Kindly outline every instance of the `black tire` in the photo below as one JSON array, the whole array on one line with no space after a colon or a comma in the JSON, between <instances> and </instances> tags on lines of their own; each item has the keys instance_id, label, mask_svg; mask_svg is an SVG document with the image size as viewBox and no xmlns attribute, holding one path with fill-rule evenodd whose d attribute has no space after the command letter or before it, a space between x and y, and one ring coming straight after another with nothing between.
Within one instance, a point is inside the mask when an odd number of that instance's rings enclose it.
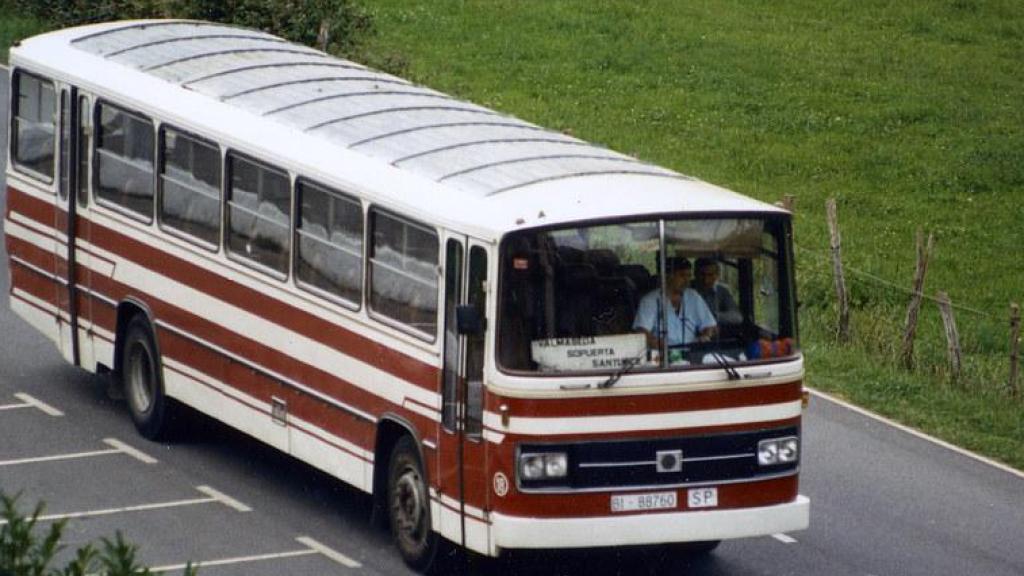
<instances>
[{"instance_id":1,"label":"black tire","mask_svg":"<svg viewBox=\"0 0 1024 576\"><path fill-rule=\"evenodd\" d=\"M161 440L170 436L175 405L165 394L162 379L162 372L160 358L148 320L143 314L134 316L126 328L122 349L121 381L130 414L137 429L141 435L151 440Z\"/></svg>"},{"instance_id":2,"label":"black tire","mask_svg":"<svg viewBox=\"0 0 1024 576\"><path fill-rule=\"evenodd\" d=\"M403 436L393 448L389 461L387 494L388 517L392 537L403 559L408 566L423 573L430 573L440 545L440 537L432 528L430 509L429 489L415 441L409 436Z\"/></svg>"}]
</instances>

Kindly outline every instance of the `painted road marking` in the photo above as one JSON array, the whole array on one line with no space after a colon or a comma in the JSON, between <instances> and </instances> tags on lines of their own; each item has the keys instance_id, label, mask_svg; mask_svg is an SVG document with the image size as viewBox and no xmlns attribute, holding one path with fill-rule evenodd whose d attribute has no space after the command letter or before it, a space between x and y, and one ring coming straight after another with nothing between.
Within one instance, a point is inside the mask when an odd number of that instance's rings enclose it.
<instances>
[{"instance_id":1,"label":"painted road marking","mask_svg":"<svg viewBox=\"0 0 1024 576\"><path fill-rule=\"evenodd\" d=\"M0 467L46 462L58 461L92 457L121 453L121 450L116 448L101 450L53 455L49 456L33 457L18 459L0 461Z\"/></svg>"},{"instance_id":2,"label":"painted road marking","mask_svg":"<svg viewBox=\"0 0 1024 576\"><path fill-rule=\"evenodd\" d=\"M363 565L357 561L307 536L299 536L296 540L314 550L324 556L338 563L350 568L359 568Z\"/></svg>"},{"instance_id":3,"label":"painted road marking","mask_svg":"<svg viewBox=\"0 0 1024 576\"><path fill-rule=\"evenodd\" d=\"M303 556L307 556L317 554L317 551L308 549L294 551L228 558L215 560L192 562L193 568L205 568L213 566L217 566L264 561ZM150 569L153 573L158 573L174 571L179 571L187 567L189 564L177 564L154 567Z\"/></svg>"},{"instance_id":4,"label":"painted road marking","mask_svg":"<svg viewBox=\"0 0 1024 576\"><path fill-rule=\"evenodd\" d=\"M303 549L274 553L270 553L205 561L193 562L192 567L199 568L273 560L314 555L321 555L340 564L350 568L358 568L363 567L360 563L345 555L307 536L302 536L295 539L307 547ZM154 573L178 571L188 567L186 563L154 567L150 569Z\"/></svg>"},{"instance_id":5,"label":"painted road marking","mask_svg":"<svg viewBox=\"0 0 1024 576\"><path fill-rule=\"evenodd\" d=\"M196 489L206 494L214 494L204 498L197 498L114 508L44 515L38 516L38 521L55 521L73 519L89 518L119 514L197 505L217 502L241 511L251 510L227 496L207 486L200 486ZM0 519L0 526L8 522Z\"/></svg>"},{"instance_id":6,"label":"painted road marking","mask_svg":"<svg viewBox=\"0 0 1024 576\"><path fill-rule=\"evenodd\" d=\"M197 490L226 505L240 512L248 512L252 511L252 508L225 494L209 486L202 485L197 487Z\"/></svg>"},{"instance_id":7,"label":"painted road marking","mask_svg":"<svg viewBox=\"0 0 1024 576\"><path fill-rule=\"evenodd\" d=\"M34 457L0 461L0 467L77 459L104 456L114 454L124 454L137 459L147 464L153 464L158 463L156 459L116 439L107 438L102 441L113 448L108 449Z\"/></svg>"},{"instance_id":8,"label":"painted road marking","mask_svg":"<svg viewBox=\"0 0 1024 576\"><path fill-rule=\"evenodd\" d=\"M773 538L780 542L784 544L794 544L798 542L795 538L782 533L772 534L772 538Z\"/></svg>"},{"instance_id":9,"label":"painted road marking","mask_svg":"<svg viewBox=\"0 0 1024 576\"><path fill-rule=\"evenodd\" d=\"M158 460L127 444L119 440L112 438L106 438L102 441L111 446L119 451L140 461L147 464L156 464Z\"/></svg>"},{"instance_id":10,"label":"painted road marking","mask_svg":"<svg viewBox=\"0 0 1024 576\"><path fill-rule=\"evenodd\" d=\"M829 394L807 387L808 391L815 396L837 405L926 441L937 445L977 461L1024 479L1024 472L957 446L914 429L867 410L851 404Z\"/></svg>"},{"instance_id":11,"label":"painted road marking","mask_svg":"<svg viewBox=\"0 0 1024 576\"><path fill-rule=\"evenodd\" d=\"M18 392L13 395L23 402L15 404L0 405L0 411L34 407L51 416L57 417L64 416L63 412L25 393Z\"/></svg>"}]
</instances>

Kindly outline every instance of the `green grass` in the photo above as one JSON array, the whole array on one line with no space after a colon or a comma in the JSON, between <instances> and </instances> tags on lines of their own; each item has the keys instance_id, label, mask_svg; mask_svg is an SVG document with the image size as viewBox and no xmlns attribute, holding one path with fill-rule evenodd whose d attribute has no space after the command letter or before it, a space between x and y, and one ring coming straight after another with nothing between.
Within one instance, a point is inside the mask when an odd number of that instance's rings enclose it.
<instances>
[{"instance_id":1,"label":"green grass","mask_svg":"<svg viewBox=\"0 0 1024 576\"><path fill-rule=\"evenodd\" d=\"M377 34L369 50L403 64L403 72L422 83L768 201L795 194L802 330L810 384L974 450L1024 469L1024 401L1009 402L1004 389L1008 366L1008 302L1024 300L1024 86L1024 5L1017 1L799 1L780 3L733 1L437 1L380 0L366 3L374 16ZM947 290L954 302L985 312L982 316L958 310L958 321L966 358L962 383L949 383L941 325L934 305L926 305L918 333L915 373L900 370L895 361L908 295L856 276L849 277L856 341L845 347L834 342L834 302L823 201L838 198L846 265L909 287L914 265L914 232L920 226L936 235L937 244L925 291Z\"/></svg>"}]
</instances>

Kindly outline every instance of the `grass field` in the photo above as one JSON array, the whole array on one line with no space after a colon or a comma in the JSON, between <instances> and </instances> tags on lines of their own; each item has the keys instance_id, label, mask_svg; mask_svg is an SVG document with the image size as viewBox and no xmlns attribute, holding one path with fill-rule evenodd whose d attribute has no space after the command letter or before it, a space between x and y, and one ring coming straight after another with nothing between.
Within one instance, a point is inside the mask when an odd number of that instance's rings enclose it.
<instances>
[{"instance_id":1,"label":"grass field","mask_svg":"<svg viewBox=\"0 0 1024 576\"><path fill-rule=\"evenodd\" d=\"M365 45L366 56L422 83L768 201L795 194L803 346L807 354L809 384L1024 470L1024 400L1009 400L1004 389L1008 365L1008 302L1024 300L1024 9L1020 0L796 1L768 4L750 1L598 0L365 0L377 32ZM957 317L966 357L963 381L951 384L945 371L945 345L935 306L926 306L918 333L917 372L900 370L894 361L908 296L871 278L909 287L914 265L913 233L919 226L938 237L926 287L928 293L944 290L961 306ZM853 309L854 343L837 345L823 203L830 195L838 198ZM0 10L0 40L5 43L40 26Z\"/></svg>"},{"instance_id":2,"label":"grass field","mask_svg":"<svg viewBox=\"0 0 1024 576\"><path fill-rule=\"evenodd\" d=\"M1008 401L1004 389L1008 368L1008 303L1024 300L1024 6L1019 1L795 2L559 1L437 1L379 0L370 4L378 32L370 51L404 64L403 71L419 82L768 201L795 194L803 343L808 359L808 383L969 448L1024 469L1024 401ZM956 310L965 354L964 378L958 386L948 382L941 325L934 305L926 306L919 331L916 373L898 369L894 361L909 295L863 276L849 272L855 342L847 347L836 344L832 280L823 202L832 195L838 198L846 265L909 288L914 266L914 233L919 226L936 235L937 244L925 291L947 290L954 302L984 313Z\"/></svg>"}]
</instances>

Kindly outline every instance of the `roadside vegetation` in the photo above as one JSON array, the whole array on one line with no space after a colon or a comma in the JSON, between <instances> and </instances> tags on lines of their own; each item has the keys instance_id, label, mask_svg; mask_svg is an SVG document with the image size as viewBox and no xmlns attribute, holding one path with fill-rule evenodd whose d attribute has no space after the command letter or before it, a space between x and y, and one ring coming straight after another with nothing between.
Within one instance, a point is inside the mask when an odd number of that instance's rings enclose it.
<instances>
[{"instance_id":1,"label":"roadside vegetation","mask_svg":"<svg viewBox=\"0 0 1024 576\"><path fill-rule=\"evenodd\" d=\"M45 527L41 527L43 506L40 502L29 515L18 508L18 498L0 494L0 576L84 576L89 575L120 576L148 576L153 573L136 560L137 547L127 542L119 531L113 539L101 538L99 545L89 543L82 546L69 555L64 553L65 547L62 543L66 521L49 522ZM189 565L184 571L184 576L193 576L198 572ZM59 560L71 556L63 561Z\"/></svg>"},{"instance_id":2,"label":"roadside vegetation","mask_svg":"<svg viewBox=\"0 0 1024 576\"><path fill-rule=\"evenodd\" d=\"M794 195L802 344L807 358L807 384L1024 470L1024 398L1012 398L1006 389L1009 350L1008 303L1024 301L1024 93L1024 5L1015 0L915 0L903 3L798 0L781 4L732 1L681 3L670 0L523 0L518 2L397 0L317 0L306 3L259 0L110 0L56 3L39 0L0 0L0 41L5 43L61 22L51 6L74 7L85 21L110 8L121 17L160 15L220 19L262 28L308 44L327 44L328 49L516 116L613 148L770 202ZM914 268L916 229L935 234L936 246L924 290L930 296L941 290L952 296L965 357L960 380L949 378L942 325L933 302L924 303L912 371L899 367L898 351ZM852 342L839 343L824 201L837 198L852 311Z\"/></svg>"},{"instance_id":3,"label":"roadside vegetation","mask_svg":"<svg viewBox=\"0 0 1024 576\"><path fill-rule=\"evenodd\" d=\"M396 54L416 81L770 202L794 194L802 343L807 357L807 384L1024 470L1024 398L1012 399L1006 389L1009 364L1009 302L1024 302L1024 97L1024 5L1014 0L876 1L717 2L683 3L667 0L465 2L379 0L366 4L377 28L369 51ZM936 306L926 300L917 334L913 372L899 367L898 356L915 263L915 232L919 227L937 237L924 292L948 291L955 309L964 355L963 373L957 383L948 378L945 338ZM837 198L852 312L852 342L839 344L824 201Z\"/></svg>"}]
</instances>

